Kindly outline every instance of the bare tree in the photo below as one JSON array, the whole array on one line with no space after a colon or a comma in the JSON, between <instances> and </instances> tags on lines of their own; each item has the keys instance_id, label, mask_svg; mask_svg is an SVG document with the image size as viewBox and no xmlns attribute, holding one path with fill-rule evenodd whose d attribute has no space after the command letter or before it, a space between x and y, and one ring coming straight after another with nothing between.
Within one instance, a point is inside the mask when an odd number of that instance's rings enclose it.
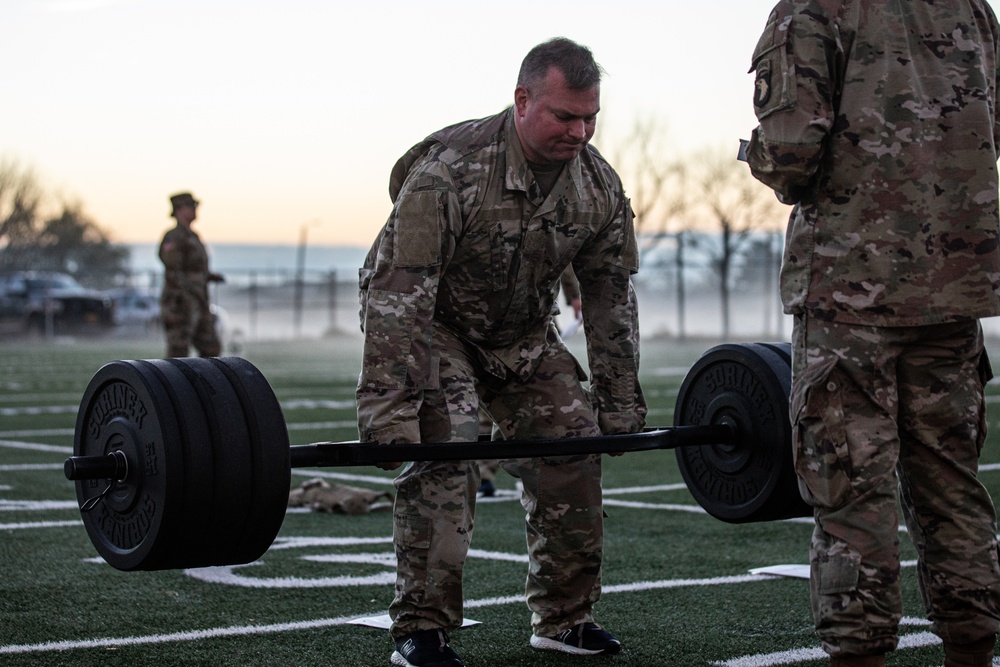
<instances>
[{"instance_id":1,"label":"bare tree","mask_svg":"<svg viewBox=\"0 0 1000 667\"><path fill-rule=\"evenodd\" d=\"M38 265L48 269L70 273L96 287L110 287L117 276L127 272L129 252L126 246L112 244L104 231L84 213L82 203L63 203L61 214L45 221L37 237L38 255Z\"/></svg>"},{"instance_id":2,"label":"bare tree","mask_svg":"<svg viewBox=\"0 0 1000 667\"><path fill-rule=\"evenodd\" d=\"M43 211L49 200L34 171L9 158L2 158L0 162L0 270L43 270L67 272L92 284L103 286L110 283L119 275L127 272L128 251L125 246L113 245L103 230L83 213L83 205L77 202L61 202L61 211L53 217L45 218Z\"/></svg>"},{"instance_id":3,"label":"bare tree","mask_svg":"<svg viewBox=\"0 0 1000 667\"><path fill-rule=\"evenodd\" d=\"M696 165L698 174L693 180L693 195L697 200L693 213L705 222L706 228L718 230L719 238L718 247L709 251L711 265L717 273L720 293L723 338L728 338L732 329L730 318L731 309L730 304L733 272L736 260L744 250L752 232L778 229L787 219L787 209L777 201L772 191L755 180L745 165L737 161L730 151L709 153Z\"/></svg>"},{"instance_id":4,"label":"bare tree","mask_svg":"<svg viewBox=\"0 0 1000 667\"><path fill-rule=\"evenodd\" d=\"M636 213L636 226L644 258L672 250L677 313L677 337L686 338L687 278L690 274L689 250L697 248L700 256L707 257L710 268L717 279L720 298L723 338L732 334L731 303L735 269L748 250L754 233L782 229L789 213L776 199L771 191L753 178L745 164L738 162L734 150L704 150L693 156L679 155L671 149L666 131L658 117L636 118L631 129L609 154L622 177ZM748 261L768 261L763 274L768 283L766 289L778 292L772 283L778 262L777 255L758 252ZM712 241L702 240L707 235Z\"/></svg>"},{"instance_id":5,"label":"bare tree","mask_svg":"<svg viewBox=\"0 0 1000 667\"><path fill-rule=\"evenodd\" d=\"M763 335L777 338L781 336L784 328L784 316L779 304L778 277L781 259L782 235L776 230L768 233L765 229L763 233L755 234L743 254L743 259L734 283L746 289L757 290L771 297L763 300L761 316L761 330Z\"/></svg>"},{"instance_id":6,"label":"bare tree","mask_svg":"<svg viewBox=\"0 0 1000 667\"><path fill-rule=\"evenodd\" d=\"M35 227L44 193L33 171L19 164L16 160L3 157L0 161L0 251L29 245L33 241L35 234ZM1 252L0 257L0 268L4 268L4 259L9 259L20 253L14 252Z\"/></svg>"},{"instance_id":7,"label":"bare tree","mask_svg":"<svg viewBox=\"0 0 1000 667\"><path fill-rule=\"evenodd\" d=\"M690 186L691 173L683 159L673 160L669 177L662 192L656 220L658 224L657 230L651 237L655 242L672 241L674 253L674 278L677 319L677 338L682 341L686 339L687 323L687 280L688 264L686 252L694 243L690 212L695 203Z\"/></svg>"},{"instance_id":8,"label":"bare tree","mask_svg":"<svg viewBox=\"0 0 1000 667\"><path fill-rule=\"evenodd\" d=\"M616 147L614 160L626 185L636 217L636 228L641 242L640 251L647 256L673 242L674 254L678 337L684 339L686 328L685 248L689 237L686 213L692 204L687 184L689 173L684 161L678 158L669 145L667 132L657 117L636 118L629 134Z\"/></svg>"},{"instance_id":9,"label":"bare tree","mask_svg":"<svg viewBox=\"0 0 1000 667\"><path fill-rule=\"evenodd\" d=\"M655 229L661 218L662 196L668 180L676 167L670 160L670 152L666 142L667 133L661 122L655 117L640 118L635 120L629 134L615 146L613 161L617 166L631 200L638 230L648 233Z\"/></svg>"}]
</instances>

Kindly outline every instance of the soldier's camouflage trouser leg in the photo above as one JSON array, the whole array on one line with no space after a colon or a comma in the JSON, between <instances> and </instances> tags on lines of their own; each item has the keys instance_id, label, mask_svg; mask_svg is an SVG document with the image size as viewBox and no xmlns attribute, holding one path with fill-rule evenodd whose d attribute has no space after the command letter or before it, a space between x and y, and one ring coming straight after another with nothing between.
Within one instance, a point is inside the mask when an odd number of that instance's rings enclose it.
<instances>
[{"instance_id":1,"label":"soldier's camouflage trouser leg","mask_svg":"<svg viewBox=\"0 0 1000 667\"><path fill-rule=\"evenodd\" d=\"M521 479L523 486L522 504L525 509L529 559L526 593L535 634L551 635L581 622L593 620L593 606L599 597L603 543L600 456L502 461L506 470ZM394 622L390 633L396 638L417 630L440 628L451 631L461 626L463 618L462 570L471 541L479 474L476 462L414 462L397 478L394 529L397 560L396 594L389 611ZM600 434L589 398L580 383L579 365L560 343L549 349L533 377L525 382L488 377L458 339L438 329L434 340L440 356L439 390L426 392L420 415L422 442L475 441L479 431L479 394L506 438L545 438Z\"/></svg>"},{"instance_id":2,"label":"soldier's camouflage trouser leg","mask_svg":"<svg viewBox=\"0 0 1000 667\"><path fill-rule=\"evenodd\" d=\"M478 467L482 481L494 481L501 465L497 459L483 459L478 462ZM493 430L493 417L484 409L480 409L479 420L480 418L480 437L491 435Z\"/></svg>"},{"instance_id":3,"label":"soldier's camouflage trouser leg","mask_svg":"<svg viewBox=\"0 0 1000 667\"><path fill-rule=\"evenodd\" d=\"M806 498L814 505L816 522L811 547L811 591L813 615L822 646L830 655L877 654L895 649L901 609L897 487L911 538L918 555L917 575L932 630L947 642L970 643L994 635L1000 625L1000 589L994 504L977 477L979 453L985 438L985 406L983 386L989 375L979 322L914 327L884 328L832 323L797 315L793 335L793 376L791 406L796 469Z\"/></svg>"},{"instance_id":4,"label":"soldier's camouflage trouser leg","mask_svg":"<svg viewBox=\"0 0 1000 667\"><path fill-rule=\"evenodd\" d=\"M166 357L188 357L190 352L192 344L201 356L218 356L221 352L221 345L215 327L215 323L207 300L202 300L183 290L171 290L163 292L160 299L161 317L165 333L167 348Z\"/></svg>"}]
</instances>

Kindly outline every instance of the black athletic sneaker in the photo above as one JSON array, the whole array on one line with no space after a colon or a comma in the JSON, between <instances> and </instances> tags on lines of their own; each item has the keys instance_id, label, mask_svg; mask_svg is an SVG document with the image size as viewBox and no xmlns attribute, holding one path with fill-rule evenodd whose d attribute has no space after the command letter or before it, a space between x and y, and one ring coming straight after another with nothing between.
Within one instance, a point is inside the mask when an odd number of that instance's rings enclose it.
<instances>
[{"instance_id":1,"label":"black athletic sneaker","mask_svg":"<svg viewBox=\"0 0 1000 667\"><path fill-rule=\"evenodd\" d=\"M390 659L391 664L401 667L465 667L465 664L458 655L448 644L449 640L447 634L441 630L426 630L411 633L395 641L395 650Z\"/></svg>"},{"instance_id":2,"label":"black athletic sneaker","mask_svg":"<svg viewBox=\"0 0 1000 667\"><path fill-rule=\"evenodd\" d=\"M594 623L588 622L579 624L552 637L542 637L535 635L531 636L530 644L533 648L558 651L579 655L615 654L621 651L621 645L619 641L613 634Z\"/></svg>"}]
</instances>

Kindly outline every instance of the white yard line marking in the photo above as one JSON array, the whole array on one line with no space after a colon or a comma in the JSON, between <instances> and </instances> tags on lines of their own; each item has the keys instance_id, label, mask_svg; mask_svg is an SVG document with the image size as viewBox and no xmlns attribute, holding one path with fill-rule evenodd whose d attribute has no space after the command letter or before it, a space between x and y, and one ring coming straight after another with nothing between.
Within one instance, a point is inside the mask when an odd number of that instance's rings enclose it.
<instances>
[{"instance_id":1,"label":"white yard line marking","mask_svg":"<svg viewBox=\"0 0 1000 667\"><path fill-rule=\"evenodd\" d=\"M141 636L59 641L35 644L7 645L0 646L0 654L23 654L93 648L104 648L205 640L226 637L259 635L331 627L348 624L360 615L277 624L235 626ZM608 594L690 586L723 585L768 581L767 577L744 575L744 576L650 582L645 582L604 587L604 592ZM523 604L523 594L466 601L465 608L479 608L510 604Z\"/></svg>"},{"instance_id":2,"label":"white yard line marking","mask_svg":"<svg viewBox=\"0 0 1000 667\"><path fill-rule=\"evenodd\" d=\"M0 438L6 439L11 438L38 437L61 436L74 436L75 429L67 429L29 429L6 431L0 431Z\"/></svg>"},{"instance_id":3,"label":"white yard line marking","mask_svg":"<svg viewBox=\"0 0 1000 667\"><path fill-rule=\"evenodd\" d=\"M0 498L0 511L33 511L56 510L70 510L79 511L80 507L79 503L75 501L52 500L38 501L28 501L8 500Z\"/></svg>"},{"instance_id":4,"label":"white yard line marking","mask_svg":"<svg viewBox=\"0 0 1000 667\"><path fill-rule=\"evenodd\" d=\"M260 635L332 627L346 624L356 617L335 618L277 624L236 626L154 635L113 638L101 638L89 640L61 641L29 645L12 645L0 646L0 654L17 654L45 652L92 648L104 648L205 640L226 637Z\"/></svg>"},{"instance_id":5,"label":"white yard line marking","mask_svg":"<svg viewBox=\"0 0 1000 667\"><path fill-rule=\"evenodd\" d=\"M330 421L305 423L301 422L297 423L290 423L286 425L288 431L311 430L321 430L326 431L341 428L357 429L357 420L345 420L343 421Z\"/></svg>"},{"instance_id":6,"label":"white yard line marking","mask_svg":"<svg viewBox=\"0 0 1000 667\"><path fill-rule=\"evenodd\" d=\"M300 399L299 399L291 399L289 400L279 401L283 410L302 409L353 409L357 406L355 400ZM356 426L356 421L351 423Z\"/></svg>"},{"instance_id":7,"label":"white yard line marking","mask_svg":"<svg viewBox=\"0 0 1000 667\"><path fill-rule=\"evenodd\" d=\"M606 497L610 495L620 495L641 493L666 491L687 490L687 485L683 483L670 484L653 486L633 487L625 487L614 489L605 489L602 494Z\"/></svg>"},{"instance_id":8,"label":"white yard line marking","mask_svg":"<svg viewBox=\"0 0 1000 667\"><path fill-rule=\"evenodd\" d=\"M198 641L225 637L262 635L332 627L349 624L359 616L342 617L275 624L234 626L140 636L102 638L48 642L44 643L0 646L0 654L22 654L66 651L93 648L105 648ZM612 594L684 587L730 585L767 581L773 578L749 575L723 577L639 582L604 587L604 593ZM719 667L770 667L826 659L825 653L819 648L802 648L779 652L746 656L708 663ZM928 632L900 636L899 650L928 646L941 642L937 637ZM523 594L466 601L465 608L478 608L523 603ZM928 622L922 619L904 618L900 625L926 626ZM370 538L374 542L383 542L384 538ZM299 547L313 538L303 538ZM211 571L217 568L202 568Z\"/></svg>"},{"instance_id":9,"label":"white yard line marking","mask_svg":"<svg viewBox=\"0 0 1000 667\"><path fill-rule=\"evenodd\" d=\"M41 528L52 528L75 527L83 525L82 519L72 521L57 521L35 522L8 524L0 524L0 530L38 529Z\"/></svg>"},{"instance_id":10,"label":"white yard line marking","mask_svg":"<svg viewBox=\"0 0 1000 667\"><path fill-rule=\"evenodd\" d=\"M365 475L349 473L331 472L327 470L323 470L306 468L292 468L292 475L310 478L320 478L333 479L345 481L365 482L384 485L392 485L394 477L383 477L372 475ZM293 482L293 488L297 485Z\"/></svg>"},{"instance_id":11,"label":"white yard line marking","mask_svg":"<svg viewBox=\"0 0 1000 667\"><path fill-rule=\"evenodd\" d=\"M827 660L829 656L820 648L802 648L766 654L750 655L722 661L714 661L709 664L718 667L768 667L820 660ZM900 635L896 652L907 649L913 649L936 645L941 643L940 638L929 632Z\"/></svg>"},{"instance_id":12,"label":"white yard line marking","mask_svg":"<svg viewBox=\"0 0 1000 667\"><path fill-rule=\"evenodd\" d=\"M10 440L0 440L0 447L7 448L37 451L56 452L66 454L73 454L73 447L49 445L45 444Z\"/></svg>"},{"instance_id":13,"label":"white yard line marking","mask_svg":"<svg viewBox=\"0 0 1000 667\"><path fill-rule=\"evenodd\" d=\"M77 405L62 405L60 406L25 406L0 408L0 416L29 416L51 414L76 414L81 406ZM356 405L355 401L314 399L295 399L281 402L281 407L286 410L323 409L353 409ZM356 426L356 422L351 421L350 426Z\"/></svg>"},{"instance_id":14,"label":"white yard line marking","mask_svg":"<svg viewBox=\"0 0 1000 667\"><path fill-rule=\"evenodd\" d=\"M8 464L0 465L0 472L36 471L51 470L64 470L64 464L61 463L57 464Z\"/></svg>"},{"instance_id":15,"label":"white yard line marking","mask_svg":"<svg viewBox=\"0 0 1000 667\"><path fill-rule=\"evenodd\" d=\"M152 635L0 646L0 654L26 654L92 648L104 648L205 640L216 638L270 634L346 625L358 616L352 616L277 624L235 626ZM722 577L639 582L604 587L604 594L615 594L684 587L731 585L772 580L776 577L747 574ZM819 648L802 648L773 653L745 656L709 663L718 667L770 667L826 659L825 653ZM619 507L705 513L698 505L638 502L615 499L614 496L653 492L666 492L686 489L684 484L605 489L606 505ZM77 503L72 501L18 501L0 500L0 511L23 511L77 509ZM280 549L335 545L339 543L358 544L356 538L279 538L271 548ZM292 474L385 484L392 484L392 478L314 470L296 469ZM940 639L927 631L901 636L898 650L920 648L940 643ZM0 524L0 530L78 527L83 522L74 520ZM0 441L0 447L71 454L72 448L6 439ZM467 609L523 603L523 594L466 601ZM62 470L62 463L50 464L16 464L0 466L0 471ZM525 555L471 550L469 556L527 562ZM43 432L8 432L1 435L11 437L68 434L63 430ZM520 495L511 490L502 497L480 500L480 502L514 500ZM923 619L903 619L903 625L927 625ZM979 469L984 472L1000 470L1000 464L985 464ZM368 538L371 544L391 544L391 538ZM338 556L317 556L307 558L338 561ZM263 587L273 586L277 579L259 580ZM379 584L392 583L388 578L376 575ZM321 428L323 424L303 424L301 428ZM789 520L811 525L811 518ZM347 555L339 560L354 558ZM912 561L902 565L914 566ZM369 553L367 562L373 562Z\"/></svg>"},{"instance_id":16,"label":"white yard line marking","mask_svg":"<svg viewBox=\"0 0 1000 667\"><path fill-rule=\"evenodd\" d=\"M79 405L70 405L66 406L52 406L4 408L0 408L0 416L29 416L51 414L76 414L79 409Z\"/></svg>"}]
</instances>

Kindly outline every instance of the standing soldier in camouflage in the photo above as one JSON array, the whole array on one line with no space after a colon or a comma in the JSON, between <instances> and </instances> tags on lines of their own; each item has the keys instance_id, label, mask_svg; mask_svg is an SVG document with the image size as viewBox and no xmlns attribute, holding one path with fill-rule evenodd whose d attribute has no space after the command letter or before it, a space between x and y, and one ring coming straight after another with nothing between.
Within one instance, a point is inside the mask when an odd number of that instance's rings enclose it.
<instances>
[{"instance_id":1,"label":"standing soldier in camouflage","mask_svg":"<svg viewBox=\"0 0 1000 667\"><path fill-rule=\"evenodd\" d=\"M945 667L985 667L991 664L1000 617L1000 581L994 502L977 477L979 453L985 438L984 384L991 375L979 319L1000 314L1000 230L998 223L998 25L987 0L783 0L776 5L754 54L756 128L747 153L753 174L793 207L780 281L785 311L794 315L791 414L794 425L796 467L806 499L816 508L811 550L811 598L817 633L834 666L880 666L897 644L901 609L897 494L918 559L917 576L932 630L943 640Z\"/></svg>"},{"instance_id":2,"label":"standing soldier in camouflage","mask_svg":"<svg viewBox=\"0 0 1000 667\"><path fill-rule=\"evenodd\" d=\"M221 345L209 305L208 282L223 282L224 278L219 274L210 272L208 254L198 235L191 227L197 216L198 201L189 193L185 192L170 196L172 208L171 216L175 218L177 224L164 235L159 248L159 257L164 266L164 285L160 300L161 316L166 336L168 357L187 357L192 344L202 358L221 354Z\"/></svg>"},{"instance_id":3,"label":"standing soldier in camouflage","mask_svg":"<svg viewBox=\"0 0 1000 667\"><path fill-rule=\"evenodd\" d=\"M447 127L415 146L395 165L389 184L394 208L360 272L365 359L357 392L360 439L372 443L433 443L477 440L480 404L484 404L504 438L551 438L635 432L644 427L645 404L637 379L639 357L636 301L630 280L638 265L632 211L617 174L590 145L600 105L600 68L588 49L561 37L532 48L522 63L511 108L491 117ZM600 456L560 456L503 462L504 468L522 481L529 557L526 599L532 614L531 647L583 655L618 652L619 640L594 622L594 606L600 595L603 536ZM398 476L393 532L398 564L395 598L390 607L394 665L454 667L465 664L448 645L447 634L463 622L462 568L470 545L479 473L475 462L416 462ZM553 308L561 274L571 263L580 283L592 375L589 392L580 383L587 378L554 329Z\"/></svg>"}]
</instances>

